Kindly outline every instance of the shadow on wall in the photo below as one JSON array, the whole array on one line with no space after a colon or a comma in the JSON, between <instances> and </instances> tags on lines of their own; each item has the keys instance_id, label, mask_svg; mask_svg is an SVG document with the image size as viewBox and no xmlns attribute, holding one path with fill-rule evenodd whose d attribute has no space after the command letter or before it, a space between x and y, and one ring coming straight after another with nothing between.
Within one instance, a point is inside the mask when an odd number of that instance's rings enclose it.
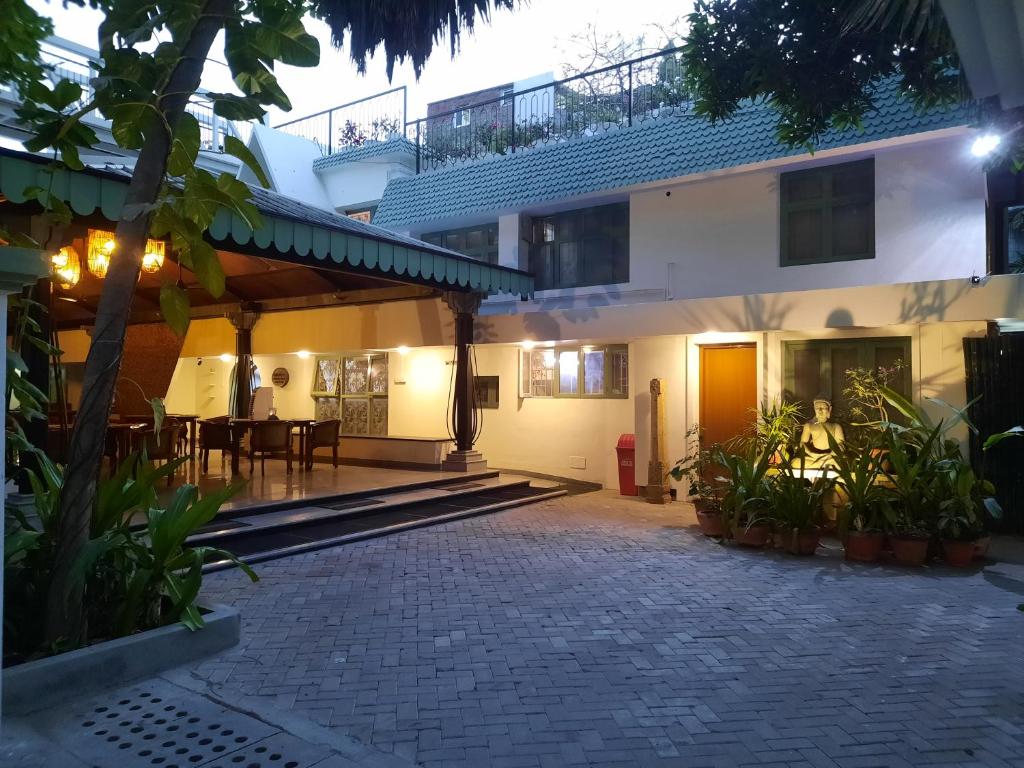
<instances>
[{"instance_id":1,"label":"shadow on wall","mask_svg":"<svg viewBox=\"0 0 1024 768\"><path fill-rule=\"evenodd\" d=\"M795 307L794 302L785 302L778 294L766 295L759 295L743 296L743 305L741 313L725 311L724 315L727 321L727 327L733 330L739 330L753 332L773 330L784 330L786 318Z\"/></svg>"},{"instance_id":2,"label":"shadow on wall","mask_svg":"<svg viewBox=\"0 0 1024 768\"><path fill-rule=\"evenodd\" d=\"M598 294L590 294L580 298L584 299L588 306L583 308L566 308L567 303L573 302L576 297L554 297L537 301L534 309L524 314L523 321L526 337L538 341L561 341L567 337L573 338L571 334L564 333L560 320L564 320L571 325L597 319L601 308L613 306L622 295L620 291L613 288ZM498 337L493 325L488 316L477 316L474 337L475 343L485 343L497 341Z\"/></svg>"},{"instance_id":3,"label":"shadow on wall","mask_svg":"<svg viewBox=\"0 0 1024 768\"><path fill-rule=\"evenodd\" d=\"M972 287L968 278L958 282L955 289L949 288L949 282L933 283L916 283L910 285L910 296L901 301L900 312L900 322L909 323L935 322L944 320L947 312L951 305L964 296Z\"/></svg>"}]
</instances>

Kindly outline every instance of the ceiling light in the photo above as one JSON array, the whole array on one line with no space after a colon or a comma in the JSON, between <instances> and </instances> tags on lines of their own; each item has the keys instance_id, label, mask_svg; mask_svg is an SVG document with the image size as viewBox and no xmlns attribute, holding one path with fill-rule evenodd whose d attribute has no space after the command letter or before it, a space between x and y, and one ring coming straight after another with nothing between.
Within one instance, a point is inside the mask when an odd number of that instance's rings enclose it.
<instances>
[{"instance_id":1,"label":"ceiling light","mask_svg":"<svg viewBox=\"0 0 1024 768\"><path fill-rule=\"evenodd\" d=\"M524 340L520 343L522 348L526 350L531 350L536 346L536 342L532 340Z\"/></svg>"},{"instance_id":2,"label":"ceiling light","mask_svg":"<svg viewBox=\"0 0 1024 768\"><path fill-rule=\"evenodd\" d=\"M218 356L220 360L225 363L229 363L234 360L234 356L228 353L224 353Z\"/></svg>"},{"instance_id":3,"label":"ceiling light","mask_svg":"<svg viewBox=\"0 0 1024 768\"><path fill-rule=\"evenodd\" d=\"M142 271L148 273L153 273L157 272L162 268L165 259L166 245L164 241L158 240L148 239L141 264Z\"/></svg>"},{"instance_id":4,"label":"ceiling light","mask_svg":"<svg viewBox=\"0 0 1024 768\"><path fill-rule=\"evenodd\" d=\"M397 349L398 354L404 356L408 354L410 350L409 346L401 345Z\"/></svg>"},{"instance_id":5,"label":"ceiling light","mask_svg":"<svg viewBox=\"0 0 1024 768\"><path fill-rule=\"evenodd\" d=\"M971 153L976 157L985 157L989 155L998 147L1001 142L1001 138L998 134L986 133L976 138L971 147Z\"/></svg>"},{"instance_id":6,"label":"ceiling light","mask_svg":"<svg viewBox=\"0 0 1024 768\"><path fill-rule=\"evenodd\" d=\"M308 359L311 355L310 351L304 350L300 350L294 353L298 358L303 359Z\"/></svg>"},{"instance_id":7,"label":"ceiling light","mask_svg":"<svg viewBox=\"0 0 1024 768\"><path fill-rule=\"evenodd\" d=\"M87 264L88 271L98 278L104 278L108 271L112 254L116 247L115 234L108 231L90 229L88 233Z\"/></svg>"}]
</instances>

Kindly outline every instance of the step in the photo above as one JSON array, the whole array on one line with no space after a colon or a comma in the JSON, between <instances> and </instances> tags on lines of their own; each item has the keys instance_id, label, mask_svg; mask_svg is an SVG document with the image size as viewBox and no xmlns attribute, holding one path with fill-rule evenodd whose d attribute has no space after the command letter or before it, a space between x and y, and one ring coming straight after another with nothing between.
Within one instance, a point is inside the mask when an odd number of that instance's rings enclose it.
<instances>
[{"instance_id":1,"label":"step","mask_svg":"<svg viewBox=\"0 0 1024 768\"><path fill-rule=\"evenodd\" d=\"M276 530L257 529L235 530L218 542L219 546L231 551L247 563L252 564L325 548L512 508L566 495L565 489L532 488L528 483L512 483L490 491L463 494L454 498L424 500L418 505L411 503L356 517L348 515L325 518ZM233 567L229 560L204 564L203 571L208 572Z\"/></svg>"}]
</instances>

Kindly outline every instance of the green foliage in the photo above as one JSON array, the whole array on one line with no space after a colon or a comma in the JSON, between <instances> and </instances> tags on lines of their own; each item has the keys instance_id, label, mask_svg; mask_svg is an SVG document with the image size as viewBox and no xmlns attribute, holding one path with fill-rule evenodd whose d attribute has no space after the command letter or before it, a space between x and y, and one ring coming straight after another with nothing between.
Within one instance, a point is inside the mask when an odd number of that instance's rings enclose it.
<instances>
[{"instance_id":1,"label":"green foliage","mask_svg":"<svg viewBox=\"0 0 1024 768\"><path fill-rule=\"evenodd\" d=\"M716 507L719 505L718 489L709 479L714 463L714 449L706 445L703 431L699 424L693 424L685 434L687 449L686 455L677 461L668 474L677 482L686 480L688 494Z\"/></svg>"},{"instance_id":2,"label":"green foliage","mask_svg":"<svg viewBox=\"0 0 1024 768\"><path fill-rule=\"evenodd\" d=\"M778 472L769 478L769 494L770 516L777 531L792 533L794 535L812 529L820 523L825 497L834 487L834 480L823 473L814 472L814 480L809 480L804 477L804 456L802 452L793 461L780 467Z\"/></svg>"},{"instance_id":3,"label":"green foliage","mask_svg":"<svg viewBox=\"0 0 1024 768\"><path fill-rule=\"evenodd\" d=\"M828 129L860 128L862 119L875 107L873 90L884 78L897 77L901 88L920 107L954 103L962 96L957 53L937 0L830 2L818 0L701 0L689 18L690 32L682 57L688 86L695 98L695 111L715 122L731 117L744 101L767 102L778 114L777 133L786 145L812 148ZM901 15L896 9L906 9L909 15Z\"/></svg>"},{"instance_id":4,"label":"green foliage","mask_svg":"<svg viewBox=\"0 0 1024 768\"><path fill-rule=\"evenodd\" d=\"M771 491L768 473L776 447L770 444L762 454L748 452L739 455L718 447L714 452L715 462L725 469L725 477L719 478L725 488L722 500L723 524L728 535L740 528L748 528L756 524L770 522L769 507Z\"/></svg>"},{"instance_id":5,"label":"green foliage","mask_svg":"<svg viewBox=\"0 0 1024 768\"><path fill-rule=\"evenodd\" d=\"M835 473L837 485L841 486L841 504L838 520L840 534L844 535L851 530L859 532L881 530L884 520L883 513L890 494L889 490L878 482L881 474L882 454L881 449L848 450L838 444L830 433L826 432L832 452L830 469Z\"/></svg>"},{"instance_id":6,"label":"green foliage","mask_svg":"<svg viewBox=\"0 0 1024 768\"><path fill-rule=\"evenodd\" d=\"M183 458L155 468L141 455L132 455L119 466L113 477L101 483L89 527L89 541L73 564L74 585L84 589L88 630L82 644L154 628L178 619L193 630L204 624L195 604L201 585L203 563L213 559L234 561L254 582L257 578L249 567L222 549L187 546L186 538L213 518L221 505L238 489L233 485L201 497L193 484L179 487L165 506L160 503L157 492L159 485L187 459ZM30 516L11 508L4 543L5 610L4 623L5 655L24 659L72 649L67 644L45 647L41 606L47 601L59 533L60 499L64 479L62 469L41 452L36 454L39 472L28 471L33 490L34 514Z\"/></svg>"}]
</instances>

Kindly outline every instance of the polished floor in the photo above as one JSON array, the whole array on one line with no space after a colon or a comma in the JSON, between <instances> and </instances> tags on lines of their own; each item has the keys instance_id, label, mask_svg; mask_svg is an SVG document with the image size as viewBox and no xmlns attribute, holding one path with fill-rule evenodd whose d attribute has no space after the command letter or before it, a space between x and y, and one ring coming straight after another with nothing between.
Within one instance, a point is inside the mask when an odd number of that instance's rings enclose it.
<instances>
[{"instance_id":1,"label":"polished floor","mask_svg":"<svg viewBox=\"0 0 1024 768\"><path fill-rule=\"evenodd\" d=\"M268 459L263 473L258 461L250 474L248 459L242 458L240 475L232 476L230 462L227 458L222 460L219 452L213 452L210 457L208 472L203 474L199 460L187 462L175 476L174 487L187 482L198 485L201 492L219 489L233 481L240 484L238 491L221 509L225 511L271 503L305 500L326 496L369 491L385 490L434 480L457 479L465 477L465 473L341 465L335 468L330 463L316 463L311 470L302 469L298 462L294 462L292 474L287 473L284 460Z\"/></svg>"}]
</instances>

